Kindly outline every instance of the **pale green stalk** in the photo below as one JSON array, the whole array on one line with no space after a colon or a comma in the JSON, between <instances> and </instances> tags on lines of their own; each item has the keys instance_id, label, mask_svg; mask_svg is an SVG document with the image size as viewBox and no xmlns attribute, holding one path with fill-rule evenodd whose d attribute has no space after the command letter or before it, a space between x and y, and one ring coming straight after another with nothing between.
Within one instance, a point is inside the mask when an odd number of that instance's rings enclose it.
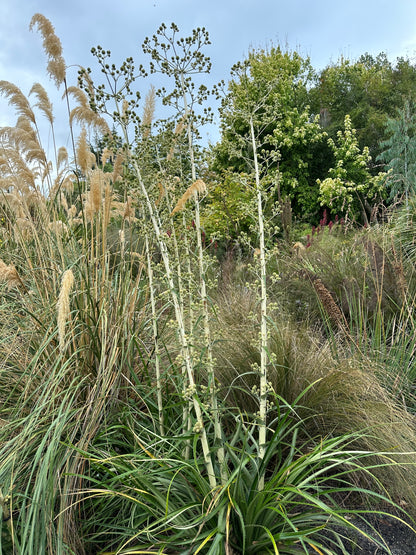
<instances>
[{"instance_id":1,"label":"pale green stalk","mask_svg":"<svg viewBox=\"0 0 416 555\"><path fill-rule=\"evenodd\" d=\"M260 374L260 393L259 416L260 423L259 432L259 459L264 459L266 447L267 411L268 384L267 379L267 339L268 335L267 322L267 307L266 270L265 250L264 223L262 204L262 198L260 182L256 143L252 116L250 116L250 132L253 151L253 157L255 173L257 204L258 213L260 262L261 302L261 351ZM261 491L264 487L264 473L259 480L259 488Z\"/></svg>"},{"instance_id":2,"label":"pale green stalk","mask_svg":"<svg viewBox=\"0 0 416 555\"><path fill-rule=\"evenodd\" d=\"M185 366L190 390L197 422L195 430L200 432L202 445L206 467L211 487L215 488L217 484L214 470L211 458L211 454L206 432L203 421L203 414L198 400L196 394L196 386L193 367L188 340L186 334L183 315L180 304L178 294L176 290L171 270L169 255L166 244L162 237L161 230L161 223L159 219L158 214L154 211L152 203L142 179L140 169L136 161L132 160L133 166L137 176L141 191L144 197L152 223L156 239L158 243L166 274L166 278L174 307L180 340L185 359L183 362Z\"/></svg>"},{"instance_id":3,"label":"pale green stalk","mask_svg":"<svg viewBox=\"0 0 416 555\"><path fill-rule=\"evenodd\" d=\"M170 222L172 233L171 237L173 242L174 250L176 261L176 267L178 287L179 303L182 314L185 314L184 307L184 289L182 277L181 261L179 251L179 249L174 222L171 216ZM190 417L190 405L185 403L183 409L183 428L190 433L192 428L192 423ZM166 202L169 214L172 212L172 207L167 186L165 189L165 194ZM187 381L186 370L183 366L182 379L183 377L183 389L187 388ZM190 456L190 442L188 442L184 453L184 459L188 460ZM189 333L192 333L192 318L190 316ZM189 248L187 251L187 261L190 266ZM164 173L158 156L158 163L162 174ZM193 355L191 346L189 346L191 360ZM188 282L191 280L188 277ZM186 228L184 224L184 231ZM189 277L191 274L189 271Z\"/></svg>"},{"instance_id":4,"label":"pale green stalk","mask_svg":"<svg viewBox=\"0 0 416 555\"><path fill-rule=\"evenodd\" d=\"M191 398L196 418L196 423L194 427L194 431L200 434L201 443L210 486L213 489L217 487L217 483L211 456L211 452L204 424L203 414L201 408L197 395L197 390L190 347L185 327L183 308L181 304L178 292L173 277L168 249L162 234L162 226L158 211L150 197L142 177L141 170L138 163L130 154L129 147L127 152L138 181L139 187L149 214L156 240L158 244L165 271L165 275L174 308L176 320L182 353L182 363L185 369L188 380L188 386L187 390ZM122 123L121 125L126 145L130 145L128 135L126 124ZM116 106L119 112L122 113L121 109L116 99Z\"/></svg>"},{"instance_id":5,"label":"pale green stalk","mask_svg":"<svg viewBox=\"0 0 416 555\"><path fill-rule=\"evenodd\" d=\"M156 306L154 294L154 286L153 271L149 245L148 235L146 231L145 236L145 245L147 261L151 308L152 314L152 321L155 359L156 384L158 412L159 416L159 429L161 436L164 436L164 424L163 405L160 370L160 356L157 321Z\"/></svg>"},{"instance_id":6,"label":"pale green stalk","mask_svg":"<svg viewBox=\"0 0 416 555\"><path fill-rule=\"evenodd\" d=\"M188 310L189 330L191 334L193 333L194 321L193 305L192 280L191 255L186 227L187 226L185 213L183 213L182 218L183 239L186 262L186 268L188 276L187 283L188 281ZM184 407L184 427L190 432L191 428L191 422L189 416L189 407ZM184 455L186 461L190 456L190 442L187 442ZM191 356L193 356L193 349L191 346ZM188 426L185 426L186 421Z\"/></svg>"},{"instance_id":7,"label":"pale green stalk","mask_svg":"<svg viewBox=\"0 0 416 555\"><path fill-rule=\"evenodd\" d=\"M227 483L227 475L225 459L225 452L222 446L222 433L216 390L214 365L212 351L211 336L209 318L208 302L206 286L203 250L200 219L200 208L198 195L195 195L195 223L197 238L197 243L198 259L200 282L200 297L203 310L204 332L205 344L207 355L207 370L208 380L211 397L211 406L214 422L214 433L215 441L218 446L217 455L220 467L222 484ZM182 91L187 127L188 142L191 166L192 182L196 182L196 173L193 144L192 135L192 125L189 116L189 112L184 83L184 77L182 73L181 77Z\"/></svg>"}]
</instances>

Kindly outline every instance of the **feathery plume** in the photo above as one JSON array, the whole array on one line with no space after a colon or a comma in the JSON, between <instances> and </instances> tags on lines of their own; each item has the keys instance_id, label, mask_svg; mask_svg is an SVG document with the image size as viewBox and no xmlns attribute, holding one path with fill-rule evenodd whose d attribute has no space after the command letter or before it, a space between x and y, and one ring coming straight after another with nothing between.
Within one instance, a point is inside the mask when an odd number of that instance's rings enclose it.
<instances>
[{"instance_id":1,"label":"feathery plume","mask_svg":"<svg viewBox=\"0 0 416 555\"><path fill-rule=\"evenodd\" d=\"M124 229L120 229L122 230L119 230L119 234L120 250L120 254L122 259L124 258L125 248L125 233Z\"/></svg>"},{"instance_id":2,"label":"feathery plume","mask_svg":"<svg viewBox=\"0 0 416 555\"><path fill-rule=\"evenodd\" d=\"M36 188L36 179L38 175L34 169L29 168L22 156L16 149L4 148L3 153L7 165L8 171L3 171L4 175L9 174L13 179L14 188L22 193L26 193L31 189Z\"/></svg>"},{"instance_id":3,"label":"feathery plume","mask_svg":"<svg viewBox=\"0 0 416 555\"><path fill-rule=\"evenodd\" d=\"M60 170L62 166L66 166L68 163L68 153L66 148L62 146L58 149L57 162L57 169Z\"/></svg>"},{"instance_id":4,"label":"feathery plume","mask_svg":"<svg viewBox=\"0 0 416 555\"><path fill-rule=\"evenodd\" d=\"M61 288L57 303L57 319L59 342L59 348L62 353L65 349L65 327L70 314L69 296L74 284L74 276L72 270L70 269L65 271L62 277Z\"/></svg>"},{"instance_id":5,"label":"feathery plume","mask_svg":"<svg viewBox=\"0 0 416 555\"><path fill-rule=\"evenodd\" d=\"M177 137L182 133L185 128L185 118L181 118L177 124L175 129L174 132L174 143L171 148L167 156L167 161L171 161L173 157L175 150L177 141Z\"/></svg>"},{"instance_id":6,"label":"feathery plume","mask_svg":"<svg viewBox=\"0 0 416 555\"><path fill-rule=\"evenodd\" d=\"M57 221L50 221L48 225L48 229L58 236L62 236L62 235L67 233L68 229L65 223L60 220L55 220Z\"/></svg>"},{"instance_id":7,"label":"feathery plume","mask_svg":"<svg viewBox=\"0 0 416 555\"><path fill-rule=\"evenodd\" d=\"M198 179L186 190L183 196L179 200L174 208L171 213L173 216L175 213L183 210L188 200L193 197L194 198L198 196L198 194L205 194L207 190L206 184L200 179Z\"/></svg>"},{"instance_id":8,"label":"feathery plume","mask_svg":"<svg viewBox=\"0 0 416 555\"><path fill-rule=\"evenodd\" d=\"M74 183L76 180L76 176L73 174L66 176L61 185L62 190L68 192L69 194L73 193L74 189Z\"/></svg>"},{"instance_id":9,"label":"feathery plume","mask_svg":"<svg viewBox=\"0 0 416 555\"><path fill-rule=\"evenodd\" d=\"M129 107L129 102L125 99L123 99L122 106L122 114L121 114L123 118L125 118L127 114Z\"/></svg>"},{"instance_id":10,"label":"feathery plume","mask_svg":"<svg viewBox=\"0 0 416 555\"><path fill-rule=\"evenodd\" d=\"M63 98L70 94L75 98L79 105L71 110L69 119L71 126L74 120L81 124L91 125L95 127L105 135L111 135L111 132L105 119L91 109L87 95L79 87L71 86L63 93Z\"/></svg>"},{"instance_id":11,"label":"feathery plume","mask_svg":"<svg viewBox=\"0 0 416 555\"><path fill-rule=\"evenodd\" d=\"M114 164L112 175L112 180L114 184L120 176L121 177L122 177L122 173L124 158L124 154L120 151L119 151L115 159Z\"/></svg>"},{"instance_id":12,"label":"feathery plume","mask_svg":"<svg viewBox=\"0 0 416 555\"><path fill-rule=\"evenodd\" d=\"M11 265L6 265L3 260L0 259L0 281L6 282L9 290L13 287L24 285L14 265L10 264Z\"/></svg>"},{"instance_id":13,"label":"feathery plume","mask_svg":"<svg viewBox=\"0 0 416 555\"><path fill-rule=\"evenodd\" d=\"M36 121L35 116L27 98L17 86L5 80L0 80L0 93L4 95L8 100L8 104L14 106L18 114L26 117L30 122L35 123Z\"/></svg>"},{"instance_id":14,"label":"feathery plume","mask_svg":"<svg viewBox=\"0 0 416 555\"><path fill-rule=\"evenodd\" d=\"M105 174L105 187L104 191L103 212L103 218L102 222L104 231L108 227L110 220L111 212L113 197L113 191L108 177L110 174Z\"/></svg>"},{"instance_id":15,"label":"feathery plume","mask_svg":"<svg viewBox=\"0 0 416 555\"><path fill-rule=\"evenodd\" d=\"M124 207L124 210L123 219L127 219L130 220L135 217L135 210L133 206L132 205L132 198L128 197Z\"/></svg>"},{"instance_id":16,"label":"feathery plume","mask_svg":"<svg viewBox=\"0 0 416 555\"><path fill-rule=\"evenodd\" d=\"M145 101L143 112L142 120L143 134L143 138L146 139L149 137L151 131L151 127L154 115L155 105L155 97L156 93L155 88L152 84L146 96Z\"/></svg>"},{"instance_id":17,"label":"feathery plume","mask_svg":"<svg viewBox=\"0 0 416 555\"><path fill-rule=\"evenodd\" d=\"M32 191L31 191L24 197L24 201L29 209L33 207L34 207L41 210L46 207L45 198L39 191L35 190Z\"/></svg>"},{"instance_id":18,"label":"feathery plume","mask_svg":"<svg viewBox=\"0 0 416 555\"><path fill-rule=\"evenodd\" d=\"M25 218L25 212L23 203L21 199L18 194L11 192L13 193L2 193L0 199L3 200L7 207L7 208L11 210L16 218Z\"/></svg>"},{"instance_id":19,"label":"feathery plume","mask_svg":"<svg viewBox=\"0 0 416 555\"><path fill-rule=\"evenodd\" d=\"M295 242L293 245L293 249L297 257L302 257L303 252L306 250L305 246L300 242Z\"/></svg>"},{"instance_id":20,"label":"feathery plume","mask_svg":"<svg viewBox=\"0 0 416 555\"><path fill-rule=\"evenodd\" d=\"M32 126L31 122L26 116L22 115L18 117L18 119L14 128L14 132L13 137L15 141L17 146L16 140L21 136L21 141L19 146L21 146L22 150L27 150L31 148L40 148L40 145L38 135L36 131Z\"/></svg>"},{"instance_id":21,"label":"feathery plume","mask_svg":"<svg viewBox=\"0 0 416 555\"><path fill-rule=\"evenodd\" d=\"M101 163L103 167L104 169L104 167L108 161L109 160L112 158L112 151L107 147L105 147L101 155Z\"/></svg>"},{"instance_id":22,"label":"feathery plume","mask_svg":"<svg viewBox=\"0 0 416 555\"><path fill-rule=\"evenodd\" d=\"M62 209L63 207L67 214L69 209L69 208L67 200L65 195L64 194L60 195L60 196L60 202L62 207Z\"/></svg>"},{"instance_id":23,"label":"feathery plume","mask_svg":"<svg viewBox=\"0 0 416 555\"><path fill-rule=\"evenodd\" d=\"M108 182L108 178L104 172L100 169L96 169L92 171L90 179L90 184L89 201L91 205L91 210L95 213L99 212L101 208L102 202L102 193L106 182Z\"/></svg>"},{"instance_id":24,"label":"feathery plume","mask_svg":"<svg viewBox=\"0 0 416 555\"><path fill-rule=\"evenodd\" d=\"M37 134L30 121L25 115L19 116L15 126L11 127L7 126L0 128L0 133L3 143L7 143L11 146L14 145L18 150L26 151L36 146L40 148L40 146Z\"/></svg>"},{"instance_id":25,"label":"feathery plume","mask_svg":"<svg viewBox=\"0 0 416 555\"><path fill-rule=\"evenodd\" d=\"M160 203L162 199L166 193L165 187L164 187L162 183L159 182L158 184L159 194L158 198L155 204L156 204L157 207Z\"/></svg>"},{"instance_id":26,"label":"feathery plume","mask_svg":"<svg viewBox=\"0 0 416 555\"><path fill-rule=\"evenodd\" d=\"M91 151L87 142L87 133L85 128L83 128L78 138L77 143L77 151L76 155L78 163L82 172L86 177L89 173L95 163L95 156Z\"/></svg>"},{"instance_id":27,"label":"feathery plume","mask_svg":"<svg viewBox=\"0 0 416 555\"><path fill-rule=\"evenodd\" d=\"M72 219L76 217L78 211L76 206L74 205L70 205L72 206L67 209L67 214L69 219Z\"/></svg>"},{"instance_id":28,"label":"feathery plume","mask_svg":"<svg viewBox=\"0 0 416 555\"><path fill-rule=\"evenodd\" d=\"M65 81L66 75L66 65L62 53L63 53L60 39L56 36L54 27L48 19L40 13L36 13L32 18L29 27L32 31L35 25L37 25L43 39L43 46L46 54L49 60L47 67L47 72L54 81L58 88Z\"/></svg>"},{"instance_id":29,"label":"feathery plume","mask_svg":"<svg viewBox=\"0 0 416 555\"><path fill-rule=\"evenodd\" d=\"M37 101L35 104L39 110L43 112L50 124L53 125L54 119L53 113L52 104L46 91L42 85L38 83L35 83L30 90L29 95L34 94L37 96Z\"/></svg>"}]
</instances>

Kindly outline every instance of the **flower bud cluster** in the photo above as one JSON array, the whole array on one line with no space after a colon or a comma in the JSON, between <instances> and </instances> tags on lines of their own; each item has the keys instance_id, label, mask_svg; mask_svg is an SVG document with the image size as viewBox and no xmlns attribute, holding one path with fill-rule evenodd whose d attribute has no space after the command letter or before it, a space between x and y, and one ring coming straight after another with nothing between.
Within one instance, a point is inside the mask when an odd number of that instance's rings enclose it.
<instances>
[{"instance_id":1,"label":"flower bud cluster","mask_svg":"<svg viewBox=\"0 0 416 555\"><path fill-rule=\"evenodd\" d=\"M193 432L195 433L199 433L203 430L204 426L202 421L198 420L195 424L193 428Z\"/></svg>"},{"instance_id":2,"label":"flower bud cluster","mask_svg":"<svg viewBox=\"0 0 416 555\"><path fill-rule=\"evenodd\" d=\"M195 384L193 385L188 385L186 389L182 391L182 394L185 399L190 400L193 398L197 391L197 388Z\"/></svg>"}]
</instances>

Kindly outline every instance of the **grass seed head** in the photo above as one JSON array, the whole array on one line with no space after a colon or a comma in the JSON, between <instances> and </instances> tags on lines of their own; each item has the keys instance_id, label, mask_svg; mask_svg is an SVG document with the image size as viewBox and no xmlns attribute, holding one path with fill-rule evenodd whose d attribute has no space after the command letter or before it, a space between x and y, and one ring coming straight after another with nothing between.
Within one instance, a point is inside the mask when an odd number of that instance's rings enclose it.
<instances>
[{"instance_id":1,"label":"grass seed head","mask_svg":"<svg viewBox=\"0 0 416 555\"><path fill-rule=\"evenodd\" d=\"M70 269L65 271L62 277L61 289L59 295L57 303L57 310L58 312L57 319L60 351L63 352L65 348L65 328L70 312L69 296L74 284L74 276L72 270Z\"/></svg>"},{"instance_id":2,"label":"grass seed head","mask_svg":"<svg viewBox=\"0 0 416 555\"><path fill-rule=\"evenodd\" d=\"M173 215L177 212L182 211L185 207L187 201L191 198L195 198L201 194L205 194L207 190L207 187L204 181L200 179L198 179L187 189L182 197L181 197L172 211L171 215Z\"/></svg>"},{"instance_id":3,"label":"grass seed head","mask_svg":"<svg viewBox=\"0 0 416 555\"><path fill-rule=\"evenodd\" d=\"M66 65L62 53L63 53L60 39L56 35L52 23L43 15L37 12L32 18L30 24L30 30L32 30L36 24L43 38L43 47L49 59L47 70L51 78L54 80L57 87L65 81L66 75Z\"/></svg>"},{"instance_id":4,"label":"grass seed head","mask_svg":"<svg viewBox=\"0 0 416 555\"><path fill-rule=\"evenodd\" d=\"M19 286L22 282L18 273L14 265L12 264L8 265L4 263L4 261L0 259L0 281L6 282L9 290L13 287Z\"/></svg>"}]
</instances>

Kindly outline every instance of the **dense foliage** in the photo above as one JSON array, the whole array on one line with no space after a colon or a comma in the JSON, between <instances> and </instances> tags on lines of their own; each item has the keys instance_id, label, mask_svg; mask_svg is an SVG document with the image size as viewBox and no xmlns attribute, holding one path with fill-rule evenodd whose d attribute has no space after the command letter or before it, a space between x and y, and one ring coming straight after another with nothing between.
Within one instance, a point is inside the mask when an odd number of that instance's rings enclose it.
<instances>
[{"instance_id":1,"label":"dense foliage","mask_svg":"<svg viewBox=\"0 0 416 555\"><path fill-rule=\"evenodd\" d=\"M314 71L308 59L295 52L285 51L277 46L268 50L252 51L244 63L244 76L234 70L224 97L221 113L222 140L214 146L211 167L218 175L222 171L224 176L218 187L227 192L228 202L214 195L212 202L219 212L229 211L228 203L235 204L232 189L227 188L236 180L229 177L231 173L247 172L246 158L250 151L243 144L249 128L241 122L241 109L257 101L259 136L262 147L268 154L273 153L263 177L275 185L271 193L279 203L283 215L285 202L290 201L291 214L298 220L318 224L324 208L331 208L340 217L347 217L364 225L370 217L375 204L386 197L388 204L406 191L406 184L400 176L404 173L398 161L386 187L393 193L386 196L382 190L383 172L390 168L394 150L387 153L385 141L390 141L395 120L400 127L401 111L414 102L416 70L410 61L399 57L393 65L383 53L376 57L366 54L354 62L343 58L318 72ZM351 170L340 169L340 145L336 146L342 131L345 145L346 134L355 134L355 147L348 150L349 165L360 169L361 175L356 182L353 178L337 175ZM361 189L361 198L354 198L354 208L349 192L339 196L340 181L334 191L334 179L352 183L355 190ZM413 160L415 149L412 141L407 141L409 164ZM236 227L234 221L227 232L230 237L236 238ZM414 134L409 120L406 133L402 136L411 138ZM319 185L322 181L327 184L322 192ZM348 117L348 131L344 126ZM280 226L284 228L285 222L280 220ZM334 204L334 196L340 199ZM369 179L368 185L360 186Z\"/></svg>"}]
</instances>

